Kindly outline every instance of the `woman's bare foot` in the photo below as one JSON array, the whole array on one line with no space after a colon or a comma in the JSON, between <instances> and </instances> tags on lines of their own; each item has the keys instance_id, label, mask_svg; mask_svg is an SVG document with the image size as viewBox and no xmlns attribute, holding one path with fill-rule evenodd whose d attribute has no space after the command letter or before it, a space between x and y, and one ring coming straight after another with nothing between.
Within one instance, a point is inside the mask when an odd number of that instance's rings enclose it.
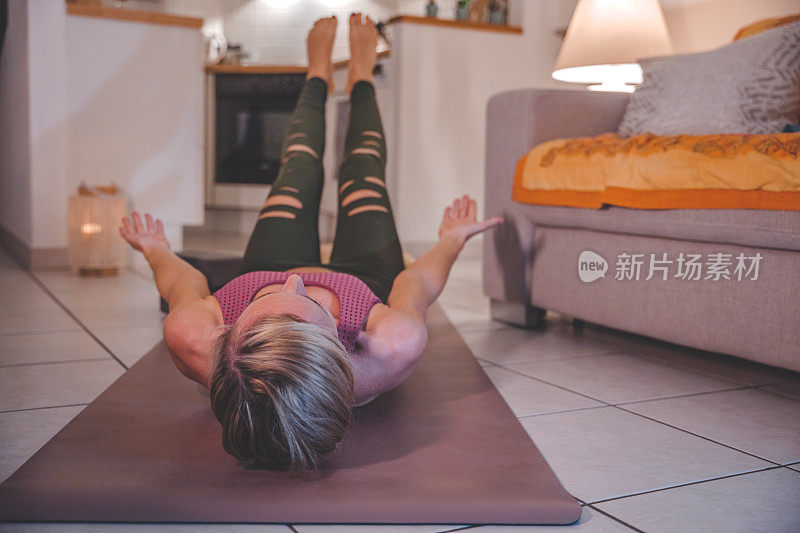
<instances>
[{"instance_id":1,"label":"woman's bare foot","mask_svg":"<svg viewBox=\"0 0 800 533\"><path fill-rule=\"evenodd\" d=\"M331 57L338 19L333 15L332 17L318 19L310 31L307 38L307 50L309 66L308 68L307 79L314 77L320 77L327 83L329 93L333 91L333 67Z\"/></svg>"},{"instance_id":2,"label":"woman's bare foot","mask_svg":"<svg viewBox=\"0 0 800 533\"><path fill-rule=\"evenodd\" d=\"M349 37L351 58L350 56L347 89L348 95L357 81L363 81L374 82L373 73L377 56L377 50L378 34L376 26L372 19L368 16L363 22L361 13L351 13L349 20Z\"/></svg>"}]
</instances>

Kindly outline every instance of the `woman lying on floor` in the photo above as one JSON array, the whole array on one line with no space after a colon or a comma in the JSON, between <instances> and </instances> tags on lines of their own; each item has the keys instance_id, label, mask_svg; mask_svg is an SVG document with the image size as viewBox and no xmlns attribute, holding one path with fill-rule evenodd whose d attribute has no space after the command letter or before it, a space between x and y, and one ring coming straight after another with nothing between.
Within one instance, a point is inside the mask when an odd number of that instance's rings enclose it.
<instances>
[{"instance_id":1,"label":"woman lying on floor","mask_svg":"<svg viewBox=\"0 0 800 533\"><path fill-rule=\"evenodd\" d=\"M318 212L323 183L324 109L332 77L331 52L337 24L335 16L317 21L308 36L309 71L305 85L291 119L280 172L265 203L248 244L238 276L211 296L206 277L171 252L160 220L134 213L122 220L121 235L148 259L159 291L171 308L164 324L164 337L177 368L190 378L210 389L212 409L222 426L224 449L244 464L307 470L316 468L321 457L334 450L342 438L353 407L363 405L407 379L427 342L426 311L443 289L451 267L467 239L501 222L499 217L476 223L475 202L464 195L445 210L437 244L406 269L385 186L385 141L371 77L376 59L377 31L372 20L353 13L350 17L349 89L351 100L351 113L343 163L339 175L337 228L330 263L321 266L318 231Z\"/></svg>"}]
</instances>

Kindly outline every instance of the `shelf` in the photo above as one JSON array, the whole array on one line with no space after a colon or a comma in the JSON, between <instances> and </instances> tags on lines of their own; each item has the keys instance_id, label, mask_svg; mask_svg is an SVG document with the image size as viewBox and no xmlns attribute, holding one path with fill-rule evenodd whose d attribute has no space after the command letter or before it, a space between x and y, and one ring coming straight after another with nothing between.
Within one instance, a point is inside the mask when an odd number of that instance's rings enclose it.
<instances>
[{"instance_id":1,"label":"shelf","mask_svg":"<svg viewBox=\"0 0 800 533\"><path fill-rule=\"evenodd\" d=\"M203 24L203 19L199 18L172 15L163 13L105 7L98 4L71 2L66 2L66 9L67 15L79 16L145 23L183 27L195 29L200 29Z\"/></svg>"},{"instance_id":2,"label":"shelf","mask_svg":"<svg viewBox=\"0 0 800 533\"><path fill-rule=\"evenodd\" d=\"M388 24L401 23L409 23L431 25L450 28L498 32L502 33L523 34L523 29L518 26L472 22L467 21L405 15L399 15L389 19Z\"/></svg>"}]
</instances>

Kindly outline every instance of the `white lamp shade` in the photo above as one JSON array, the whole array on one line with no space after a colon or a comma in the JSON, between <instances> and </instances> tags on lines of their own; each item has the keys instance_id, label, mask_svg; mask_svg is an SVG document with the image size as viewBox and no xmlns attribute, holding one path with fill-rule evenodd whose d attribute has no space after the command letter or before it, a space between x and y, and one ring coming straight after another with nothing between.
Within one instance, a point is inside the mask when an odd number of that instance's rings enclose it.
<instances>
[{"instance_id":1,"label":"white lamp shade","mask_svg":"<svg viewBox=\"0 0 800 533\"><path fill-rule=\"evenodd\" d=\"M658 0L579 0L572 17L552 75L556 80L581 83L614 82L618 84L631 83L640 83L642 79L641 69L636 62L639 58L671 54L672 48L663 15Z\"/></svg>"}]
</instances>

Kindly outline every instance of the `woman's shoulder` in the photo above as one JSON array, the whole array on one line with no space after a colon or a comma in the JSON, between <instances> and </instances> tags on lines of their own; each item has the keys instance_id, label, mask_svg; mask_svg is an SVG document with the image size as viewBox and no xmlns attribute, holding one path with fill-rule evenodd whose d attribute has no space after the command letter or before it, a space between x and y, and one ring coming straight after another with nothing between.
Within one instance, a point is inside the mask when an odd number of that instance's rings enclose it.
<instances>
[{"instance_id":1,"label":"woman's shoulder","mask_svg":"<svg viewBox=\"0 0 800 533\"><path fill-rule=\"evenodd\" d=\"M376 303L369 312L365 331L361 333L366 337L370 355L383 358L389 358L404 365L414 362L419 358L427 343L427 329L425 323L415 319L406 313L394 309L382 303Z\"/></svg>"},{"instance_id":2,"label":"woman's shoulder","mask_svg":"<svg viewBox=\"0 0 800 533\"><path fill-rule=\"evenodd\" d=\"M188 377L208 387L208 375L213 347L217 337L225 330L217 327L224 323L220 305L215 296L211 295L170 311L164 322L163 333L168 350L177 367Z\"/></svg>"}]
</instances>

